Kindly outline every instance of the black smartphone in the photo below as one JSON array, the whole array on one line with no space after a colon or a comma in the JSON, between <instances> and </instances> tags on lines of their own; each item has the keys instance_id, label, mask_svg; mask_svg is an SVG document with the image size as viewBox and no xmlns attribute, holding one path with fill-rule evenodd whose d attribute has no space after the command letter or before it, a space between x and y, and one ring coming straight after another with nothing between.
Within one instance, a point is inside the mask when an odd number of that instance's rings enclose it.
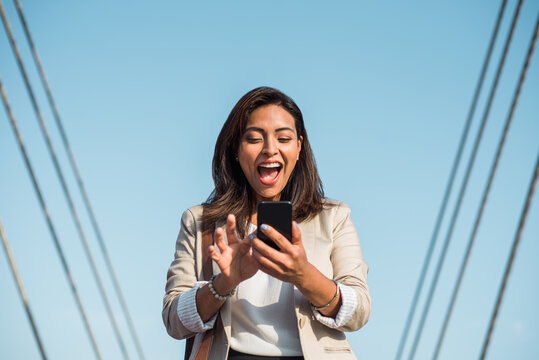
<instances>
[{"instance_id":1,"label":"black smartphone","mask_svg":"<svg viewBox=\"0 0 539 360\"><path fill-rule=\"evenodd\" d=\"M265 224L270 225L291 242L292 236L292 203L289 201L264 201L257 204L257 224L258 228L257 233L257 237L276 250L280 250L278 246L260 230L260 225Z\"/></svg>"}]
</instances>

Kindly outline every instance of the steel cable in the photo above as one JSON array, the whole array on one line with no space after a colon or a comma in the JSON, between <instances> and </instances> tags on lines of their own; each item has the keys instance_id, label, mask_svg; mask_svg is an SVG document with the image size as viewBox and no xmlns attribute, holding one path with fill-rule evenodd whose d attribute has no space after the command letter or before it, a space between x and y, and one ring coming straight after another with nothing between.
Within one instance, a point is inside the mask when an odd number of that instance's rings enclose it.
<instances>
[{"instance_id":1,"label":"steel cable","mask_svg":"<svg viewBox=\"0 0 539 360\"><path fill-rule=\"evenodd\" d=\"M438 339L434 354L433 359L437 359L442 345L445 334L460 287L479 226L498 164L514 113L530 62L533 54L539 28L539 16L536 22L534 34L530 43L524 64L520 75L518 84L514 94L509 113L500 139L498 145L495 157L490 170L489 176L474 223L473 229L469 239L465 254L463 258L456 283L453 290L451 298Z\"/></svg>"},{"instance_id":2,"label":"steel cable","mask_svg":"<svg viewBox=\"0 0 539 360\"><path fill-rule=\"evenodd\" d=\"M483 63L482 67L471 105L468 113L466 122L451 170L449 178L438 214L427 252L422 267L411 305L408 314L400 341L395 359L400 360L405 346L412 321L413 320L428 268L429 268L432 255L438 236L442 221L444 217L448 202L467 138L484 80L494 46L507 3L507 0L503 0L498 15L495 26L493 31L485 59Z\"/></svg>"},{"instance_id":3,"label":"steel cable","mask_svg":"<svg viewBox=\"0 0 539 360\"><path fill-rule=\"evenodd\" d=\"M488 100L474 144L462 183L453 213L451 217L448 229L441 251L440 255L431 284L424 307L410 352L409 357L410 360L414 358L417 348L424 326L441 271L456 222L468 183L475 161L484 130L490 111L505 61L520 12L523 0L519 0L511 23L510 30L507 37L503 51L489 95Z\"/></svg>"},{"instance_id":4,"label":"steel cable","mask_svg":"<svg viewBox=\"0 0 539 360\"><path fill-rule=\"evenodd\" d=\"M10 106L0 78L0 93L13 130L21 152L23 156L26 167L30 177L44 216L48 226L49 231L51 235L64 272L69 284L74 297L85 328L95 354L97 359L102 359L85 311L70 270L62 247L59 241L55 228L49 215L49 213L28 156L20 133L15 119ZM4 13L0 11L0 15L4 17ZM0 7L2 6L0 0Z\"/></svg>"},{"instance_id":5,"label":"steel cable","mask_svg":"<svg viewBox=\"0 0 539 360\"><path fill-rule=\"evenodd\" d=\"M44 88L50 106L66 152L80 191L95 234L108 271L125 317L133 340L137 350L140 359L144 359L144 353L133 322L126 302L107 250L103 237L94 212L80 172L70 145L55 101L37 51L19 0L14 0L19 18L22 24L26 38L30 48Z\"/></svg>"},{"instance_id":6,"label":"steel cable","mask_svg":"<svg viewBox=\"0 0 539 360\"><path fill-rule=\"evenodd\" d=\"M539 172L539 151L538 153L535 168L535 170L530 183L525 203L521 215L518 226L504 273L504 275L501 283L496 302L489 324L488 330L482 348L480 359L484 360L487 352L491 337L499 311L501 303L510 273L518 247L523 229L525 224L527 215L533 195Z\"/></svg>"},{"instance_id":7,"label":"steel cable","mask_svg":"<svg viewBox=\"0 0 539 360\"><path fill-rule=\"evenodd\" d=\"M0 220L0 237L2 240L3 246L11 268L18 290L20 296L24 306L26 314L30 323L34 337L37 343L41 357L45 360L47 359L42 341L41 340L35 321L28 302L26 294L23 287L22 281L18 272L13 255L10 248L8 240L3 227L1 219Z\"/></svg>"},{"instance_id":8,"label":"steel cable","mask_svg":"<svg viewBox=\"0 0 539 360\"><path fill-rule=\"evenodd\" d=\"M119 345L125 359L129 358L111 307L102 282L96 265L78 215L61 169L44 121L25 69L8 20L1 0L0 1L0 14L20 71L22 76L36 116L46 143L50 156L67 202L74 222L78 232L88 261L105 307Z\"/></svg>"}]
</instances>

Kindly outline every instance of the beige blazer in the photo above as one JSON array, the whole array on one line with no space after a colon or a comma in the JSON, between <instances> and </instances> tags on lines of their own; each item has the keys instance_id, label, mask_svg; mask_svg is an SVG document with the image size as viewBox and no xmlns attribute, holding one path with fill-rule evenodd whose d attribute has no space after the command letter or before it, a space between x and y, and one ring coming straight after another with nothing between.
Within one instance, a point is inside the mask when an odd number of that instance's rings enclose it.
<instances>
[{"instance_id":1,"label":"beige blazer","mask_svg":"<svg viewBox=\"0 0 539 360\"><path fill-rule=\"evenodd\" d=\"M350 208L344 203L326 199L325 209L313 219L299 224L303 243L309 262L316 266L325 276L353 288L357 295L358 305L352 318L344 325L336 329L332 329L322 324L315 319L309 302L298 289L294 288L294 300L297 323L303 355L306 360L315 359L356 359L350 346L343 332L359 330L368 320L371 308L371 301L367 284L368 267L363 258L359 240L354 226L350 218ZM198 205L189 209L182 214L181 227L176 244L175 256L168 271L166 289L162 314L168 334L177 339L183 339L197 335L184 327L177 313L177 304L179 296L193 287L195 282L203 279L202 268L202 228L201 224L202 206ZM215 324L214 338L210 352L210 359L226 359L230 344L231 324L231 315L230 302L226 301L220 309L220 321ZM193 355L201 338L200 334L195 340ZM220 273L218 266L213 262L213 273Z\"/></svg>"}]
</instances>

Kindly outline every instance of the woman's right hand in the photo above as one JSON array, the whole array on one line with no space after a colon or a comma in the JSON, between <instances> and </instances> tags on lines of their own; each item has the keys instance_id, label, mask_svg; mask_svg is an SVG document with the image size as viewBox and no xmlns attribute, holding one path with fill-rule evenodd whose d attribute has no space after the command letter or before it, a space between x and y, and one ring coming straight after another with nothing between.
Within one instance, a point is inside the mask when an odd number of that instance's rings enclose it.
<instances>
[{"instance_id":1,"label":"woman's right hand","mask_svg":"<svg viewBox=\"0 0 539 360\"><path fill-rule=\"evenodd\" d=\"M228 244L225 242L222 228L217 228L214 235L214 241L220 252L216 250L214 245L209 246L209 255L218 265L221 271L221 275L219 281L219 289L215 289L222 294L228 293L244 280L250 278L258 271L259 267L258 262L252 257L250 236L242 240L238 238L236 230L236 220L234 215L230 214L227 218L226 232L227 236Z\"/></svg>"}]
</instances>

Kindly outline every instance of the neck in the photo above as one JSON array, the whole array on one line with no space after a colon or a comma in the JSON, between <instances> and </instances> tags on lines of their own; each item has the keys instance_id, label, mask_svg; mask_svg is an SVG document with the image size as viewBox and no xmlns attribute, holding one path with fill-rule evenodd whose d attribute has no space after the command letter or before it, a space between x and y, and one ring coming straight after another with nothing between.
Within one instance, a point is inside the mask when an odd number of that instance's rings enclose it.
<instances>
[{"instance_id":1,"label":"neck","mask_svg":"<svg viewBox=\"0 0 539 360\"><path fill-rule=\"evenodd\" d=\"M256 208L257 203L264 201L279 201L281 197L281 196L280 192L279 194L271 198L269 198L263 197L258 194L255 194L254 201L253 211L251 214L250 219L250 223L256 225L257 225L257 206Z\"/></svg>"}]
</instances>

